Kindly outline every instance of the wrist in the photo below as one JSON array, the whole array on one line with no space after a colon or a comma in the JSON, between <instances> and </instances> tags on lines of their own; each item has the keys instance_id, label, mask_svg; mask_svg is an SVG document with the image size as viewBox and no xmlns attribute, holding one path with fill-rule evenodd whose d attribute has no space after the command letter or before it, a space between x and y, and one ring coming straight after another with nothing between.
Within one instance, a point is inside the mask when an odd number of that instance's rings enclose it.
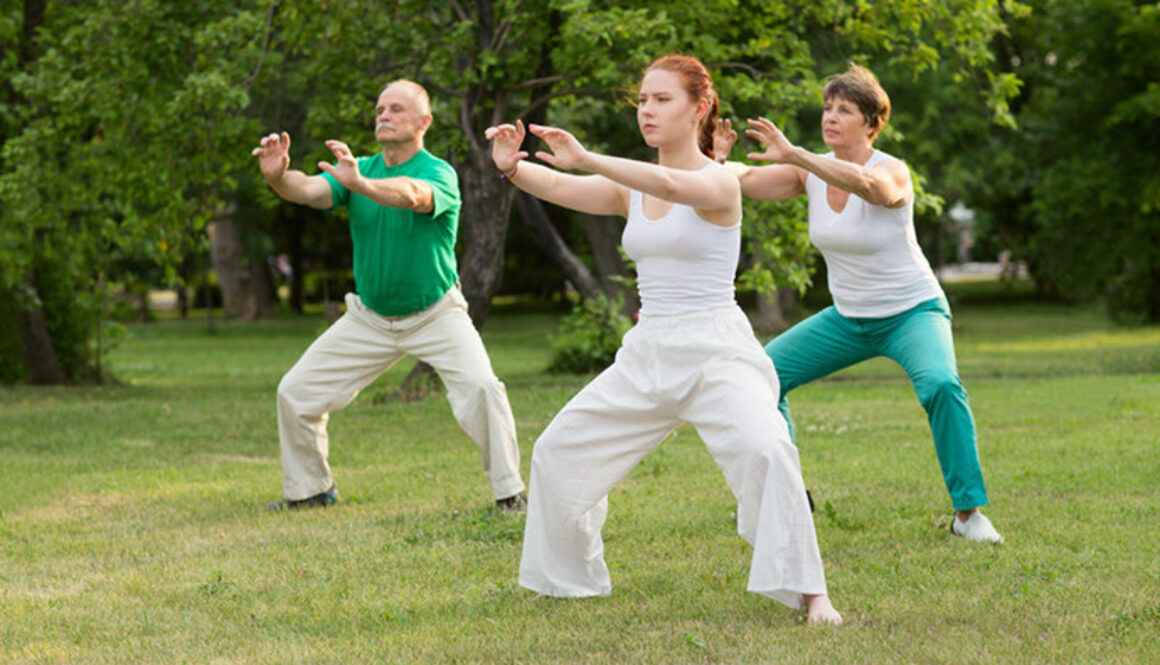
<instances>
[{"instance_id":1,"label":"wrist","mask_svg":"<svg viewBox=\"0 0 1160 665\"><path fill-rule=\"evenodd\" d=\"M592 173L596 173L598 168L598 156L594 153L587 151L585 151L576 166L576 170Z\"/></svg>"},{"instance_id":2,"label":"wrist","mask_svg":"<svg viewBox=\"0 0 1160 665\"><path fill-rule=\"evenodd\" d=\"M498 167L498 175L501 181L507 181L509 182L513 180L517 173L519 168L519 161L518 159L508 171Z\"/></svg>"},{"instance_id":3,"label":"wrist","mask_svg":"<svg viewBox=\"0 0 1160 665\"><path fill-rule=\"evenodd\" d=\"M804 156L809 152L798 146L792 146L788 153L788 157L784 163L795 166L802 167L804 166L803 160Z\"/></svg>"}]
</instances>

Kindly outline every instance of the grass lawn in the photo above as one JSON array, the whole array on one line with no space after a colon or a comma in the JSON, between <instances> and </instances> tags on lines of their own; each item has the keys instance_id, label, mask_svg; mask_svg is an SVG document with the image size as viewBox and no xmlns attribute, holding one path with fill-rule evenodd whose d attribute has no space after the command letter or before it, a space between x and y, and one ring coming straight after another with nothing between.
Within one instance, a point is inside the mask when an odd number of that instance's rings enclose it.
<instances>
[{"instance_id":1,"label":"grass lawn","mask_svg":"<svg viewBox=\"0 0 1160 665\"><path fill-rule=\"evenodd\" d=\"M952 293L960 370L970 392L991 499L987 512L1008 541L999 547L966 543L947 534L951 513L923 414L901 369L877 359L797 391L791 396L806 480L818 505L816 521L831 594L848 623L837 630L806 627L798 614L745 590L750 549L735 533L733 501L718 470L691 428L682 427L613 491L604 537L615 590L609 597L576 601L537 600L516 585L523 519L494 512L475 446L457 428L441 395L411 404L376 399L398 383L408 366L393 369L330 423L331 461L344 500L335 508L280 515L261 510L281 494L274 398L277 382L324 325L320 318L282 318L257 324L223 323L211 337L200 319L135 326L108 362L121 383L100 388L0 388L0 663L1087 663L1156 663L1160 634L1160 327L1115 327L1095 308L985 297L986 286ZM483 334L497 372L506 382L519 430L525 479L535 438L562 404L590 378L545 375L552 314L496 308Z\"/></svg>"}]
</instances>

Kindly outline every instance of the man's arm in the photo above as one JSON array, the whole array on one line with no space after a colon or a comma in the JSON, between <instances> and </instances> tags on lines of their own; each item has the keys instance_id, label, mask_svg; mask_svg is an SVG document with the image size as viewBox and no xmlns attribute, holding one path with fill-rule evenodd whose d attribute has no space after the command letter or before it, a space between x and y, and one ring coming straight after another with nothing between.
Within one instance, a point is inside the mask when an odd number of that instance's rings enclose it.
<instances>
[{"instance_id":1,"label":"man's arm","mask_svg":"<svg viewBox=\"0 0 1160 665\"><path fill-rule=\"evenodd\" d=\"M406 177L368 179L359 172L357 161L346 144L336 140L327 140L326 144L333 152L338 161L336 165L319 162L319 168L332 176L341 184L351 191L371 199L382 206L406 209L425 214L434 212L434 195L430 185L422 180Z\"/></svg>"},{"instance_id":2,"label":"man's arm","mask_svg":"<svg viewBox=\"0 0 1160 665\"><path fill-rule=\"evenodd\" d=\"M289 169L289 155L290 137L285 131L280 134L271 134L261 139L260 145L252 151L252 155L259 157L261 170L269 186L282 198L290 202L324 210L332 207L332 198L330 184L321 176L309 176L301 171Z\"/></svg>"}]
</instances>

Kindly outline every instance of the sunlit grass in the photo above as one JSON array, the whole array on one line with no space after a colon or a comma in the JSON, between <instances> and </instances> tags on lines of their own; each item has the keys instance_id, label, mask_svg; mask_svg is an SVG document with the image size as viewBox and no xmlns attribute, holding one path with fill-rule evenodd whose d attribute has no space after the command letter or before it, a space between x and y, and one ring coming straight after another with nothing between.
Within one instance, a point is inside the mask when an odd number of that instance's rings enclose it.
<instances>
[{"instance_id":1,"label":"sunlit grass","mask_svg":"<svg viewBox=\"0 0 1160 665\"><path fill-rule=\"evenodd\" d=\"M792 399L805 478L818 504L816 520L832 596L849 621L841 630L810 630L796 614L744 591L751 550L735 533L734 503L719 472L690 427L681 428L614 490L605 536L614 594L584 601L537 601L516 585L523 521L492 511L476 448L458 429L442 396L410 404L361 398L331 420L331 459L344 501L335 508L286 515L265 513L261 506L279 496L280 478L273 400L278 381L321 328L320 318L284 318L253 325L218 320L218 334L208 335L202 319L137 326L109 360L119 384L97 387L0 389L0 663L997 663L1148 663L1160 638L1160 542L1157 538L1160 410L1160 328L1114 326L1094 307L967 299L954 304L958 357L975 413L992 504L987 510L1008 540L1002 547L973 546L947 536L950 511L923 414L902 371L885 360L870 362L794 392ZM500 308L483 333L516 415L525 475L533 442L552 416L588 378L546 375L551 313ZM402 363L367 391L390 391L410 367Z\"/></svg>"}]
</instances>

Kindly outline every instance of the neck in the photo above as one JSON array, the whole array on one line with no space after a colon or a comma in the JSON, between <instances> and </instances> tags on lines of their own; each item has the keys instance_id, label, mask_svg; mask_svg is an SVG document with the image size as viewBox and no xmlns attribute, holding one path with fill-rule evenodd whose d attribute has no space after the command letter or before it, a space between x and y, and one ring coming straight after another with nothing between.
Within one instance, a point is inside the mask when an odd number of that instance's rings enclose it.
<instances>
[{"instance_id":1,"label":"neck","mask_svg":"<svg viewBox=\"0 0 1160 665\"><path fill-rule=\"evenodd\" d=\"M834 156L839 159L864 165L872 155L874 150L871 143L865 143L852 146L840 148L834 148Z\"/></svg>"},{"instance_id":2,"label":"neck","mask_svg":"<svg viewBox=\"0 0 1160 665\"><path fill-rule=\"evenodd\" d=\"M691 142L683 142L679 145L663 146L658 146L658 164L666 167L685 170L695 170L701 168L708 159L700 150L695 135Z\"/></svg>"},{"instance_id":3,"label":"neck","mask_svg":"<svg viewBox=\"0 0 1160 665\"><path fill-rule=\"evenodd\" d=\"M422 140L418 139L401 143L382 143L382 152L384 161L387 166L395 166L403 163L409 160L423 148Z\"/></svg>"}]
</instances>

